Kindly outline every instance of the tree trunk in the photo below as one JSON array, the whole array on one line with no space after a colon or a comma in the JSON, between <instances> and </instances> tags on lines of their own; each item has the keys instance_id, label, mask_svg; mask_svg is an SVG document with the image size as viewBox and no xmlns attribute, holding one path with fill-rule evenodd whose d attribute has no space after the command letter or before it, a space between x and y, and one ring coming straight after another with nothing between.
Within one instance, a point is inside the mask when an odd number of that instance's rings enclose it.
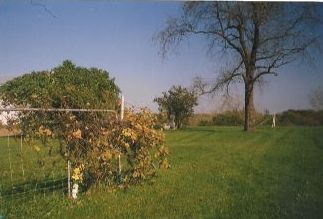
<instances>
[{"instance_id":1,"label":"tree trunk","mask_svg":"<svg viewBox=\"0 0 323 219\"><path fill-rule=\"evenodd\" d=\"M245 109L244 113L245 113L244 127L244 131L248 131L250 128L252 124L252 118L255 110L254 106L253 95L253 84L250 82L245 82Z\"/></svg>"},{"instance_id":2,"label":"tree trunk","mask_svg":"<svg viewBox=\"0 0 323 219\"><path fill-rule=\"evenodd\" d=\"M175 117L175 127L176 129L180 129L182 125L178 115L176 116Z\"/></svg>"}]
</instances>

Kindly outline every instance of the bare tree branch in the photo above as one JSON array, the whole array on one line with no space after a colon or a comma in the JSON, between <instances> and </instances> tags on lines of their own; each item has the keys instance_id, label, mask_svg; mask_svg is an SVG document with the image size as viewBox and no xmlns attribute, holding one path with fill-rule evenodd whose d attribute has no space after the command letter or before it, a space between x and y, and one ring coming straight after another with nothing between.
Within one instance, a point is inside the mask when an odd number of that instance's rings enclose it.
<instances>
[{"instance_id":1,"label":"bare tree branch","mask_svg":"<svg viewBox=\"0 0 323 219\"><path fill-rule=\"evenodd\" d=\"M32 6L40 7L47 13L54 18L58 19L57 18L57 16L44 4L37 2L36 2L32 0L30 2Z\"/></svg>"}]
</instances>

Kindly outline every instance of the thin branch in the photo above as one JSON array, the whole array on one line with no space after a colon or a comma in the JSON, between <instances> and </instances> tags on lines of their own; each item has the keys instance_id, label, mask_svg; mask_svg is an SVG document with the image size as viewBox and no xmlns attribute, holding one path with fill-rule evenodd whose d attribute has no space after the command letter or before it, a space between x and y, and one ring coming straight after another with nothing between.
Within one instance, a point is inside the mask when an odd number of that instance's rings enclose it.
<instances>
[{"instance_id":1,"label":"thin branch","mask_svg":"<svg viewBox=\"0 0 323 219\"><path fill-rule=\"evenodd\" d=\"M243 60L241 60L237 66L231 71L223 74L219 77L218 77L214 86L209 90L204 92L204 94L211 93L215 92L215 91L220 89L224 87L222 86L226 86L227 94L229 89L229 85L233 82L234 78L241 76L243 77L243 73L238 71L240 70L243 64Z\"/></svg>"},{"instance_id":2,"label":"thin branch","mask_svg":"<svg viewBox=\"0 0 323 219\"><path fill-rule=\"evenodd\" d=\"M40 7L47 13L54 18L58 19L57 18L57 16L49 9L48 8L46 5L38 2L35 2L32 0L30 2L32 6Z\"/></svg>"},{"instance_id":3,"label":"thin branch","mask_svg":"<svg viewBox=\"0 0 323 219\"><path fill-rule=\"evenodd\" d=\"M209 31L195 30L191 29L193 30L188 31L194 34L212 34L216 35L220 37L227 43L235 50L240 54L243 55L243 53L241 49L237 45L233 43L233 39L231 39L223 33L215 31Z\"/></svg>"}]
</instances>

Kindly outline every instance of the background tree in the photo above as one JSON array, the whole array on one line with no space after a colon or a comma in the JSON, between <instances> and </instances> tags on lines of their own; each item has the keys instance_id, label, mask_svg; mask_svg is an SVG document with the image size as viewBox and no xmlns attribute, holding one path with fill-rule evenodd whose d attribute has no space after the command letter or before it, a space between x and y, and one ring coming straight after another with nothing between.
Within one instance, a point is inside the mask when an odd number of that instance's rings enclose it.
<instances>
[{"instance_id":1,"label":"background tree","mask_svg":"<svg viewBox=\"0 0 323 219\"><path fill-rule=\"evenodd\" d=\"M183 13L181 17L177 18L170 18L167 22L167 26L154 37L160 43L162 56L164 55L186 38L191 35L202 35L207 39L210 51L215 49L222 48L222 52L229 55L229 60L232 67L227 69L218 76L217 80L208 87L199 81L200 88L203 88L202 93L210 93L224 88L228 88L231 83L240 82L244 82L245 98L244 103L245 113L244 130L248 130L252 121L251 116L254 109L254 102L253 97L255 84L259 82L267 75L278 75L277 69L295 60L299 55L303 55L317 40L318 36L314 31L319 23L315 5L307 3L240 2L187 2L183 4Z\"/></svg>"},{"instance_id":2,"label":"background tree","mask_svg":"<svg viewBox=\"0 0 323 219\"><path fill-rule=\"evenodd\" d=\"M312 91L310 95L310 99L312 107L317 110L323 110L323 87L322 85Z\"/></svg>"},{"instance_id":3,"label":"background tree","mask_svg":"<svg viewBox=\"0 0 323 219\"><path fill-rule=\"evenodd\" d=\"M158 104L160 113L161 112L166 112L169 119L171 114L175 116L175 122L176 128L181 128L183 124L194 112L193 108L197 105L197 98L195 94L187 89L180 86L172 86L167 92L163 92L161 97L155 98L154 101Z\"/></svg>"}]
</instances>

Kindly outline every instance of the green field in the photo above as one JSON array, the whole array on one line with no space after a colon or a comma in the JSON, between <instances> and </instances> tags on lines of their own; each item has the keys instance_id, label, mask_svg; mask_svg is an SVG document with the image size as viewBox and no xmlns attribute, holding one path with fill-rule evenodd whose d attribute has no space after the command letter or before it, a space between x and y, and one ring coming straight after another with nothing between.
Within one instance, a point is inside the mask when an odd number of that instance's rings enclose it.
<instances>
[{"instance_id":1,"label":"green field","mask_svg":"<svg viewBox=\"0 0 323 219\"><path fill-rule=\"evenodd\" d=\"M243 132L241 127L193 127L182 131L166 132L166 138L170 151L171 169L160 172L157 178L152 182L123 191L113 191L103 188L93 189L86 194L81 195L77 202L72 202L63 196L64 190L60 188L22 195L2 195L0 202L0 214L8 218L323 218L323 128L298 127L278 128L274 130L270 128L260 128L255 131L248 133ZM2 177L2 193L9 184L8 159L3 155L8 154L6 139L1 138L0 143L1 154L0 167ZM50 175L46 169L41 175L43 180L52 183ZM52 179L57 178L60 174L52 173ZM19 161L14 168L20 169ZM16 174L15 179L22 177ZM31 152L30 157L34 158Z\"/></svg>"}]
</instances>

